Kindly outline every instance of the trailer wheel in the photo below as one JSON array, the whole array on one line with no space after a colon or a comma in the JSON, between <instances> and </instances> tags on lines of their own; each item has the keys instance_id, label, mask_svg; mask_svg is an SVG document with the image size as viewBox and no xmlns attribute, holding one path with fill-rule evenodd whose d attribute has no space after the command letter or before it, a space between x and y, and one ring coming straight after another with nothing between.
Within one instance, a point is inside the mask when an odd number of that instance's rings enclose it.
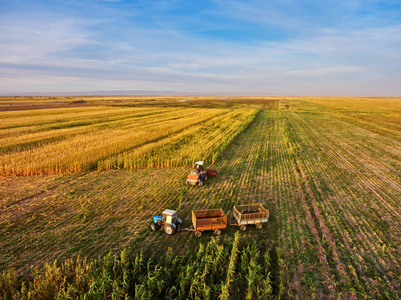
<instances>
[{"instance_id":1,"label":"trailer wheel","mask_svg":"<svg viewBox=\"0 0 401 300\"><path fill-rule=\"evenodd\" d=\"M154 231L158 230L157 229L157 225L154 223L151 224L151 229Z\"/></svg>"},{"instance_id":2,"label":"trailer wheel","mask_svg":"<svg viewBox=\"0 0 401 300\"><path fill-rule=\"evenodd\" d=\"M256 226L257 229L262 229L263 228L263 224L262 223L258 223Z\"/></svg>"},{"instance_id":3,"label":"trailer wheel","mask_svg":"<svg viewBox=\"0 0 401 300\"><path fill-rule=\"evenodd\" d=\"M215 228L214 233L216 236L220 236L221 234L221 230L220 229L216 229Z\"/></svg>"},{"instance_id":4,"label":"trailer wheel","mask_svg":"<svg viewBox=\"0 0 401 300\"><path fill-rule=\"evenodd\" d=\"M240 228L241 231L246 231L247 227L246 229L246 225L241 225Z\"/></svg>"},{"instance_id":5,"label":"trailer wheel","mask_svg":"<svg viewBox=\"0 0 401 300\"><path fill-rule=\"evenodd\" d=\"M175 231L172 225L168 224L167 224L164 226L164 230L167 235L172 235L176 232Z\"/></svg>"},{"instance_id":6,"label":"trailer wheel","mask_svg":"<svg viewBox=\"0 0 401 300\"><path fill-rule=\"evenodd\" d=\"M200 231L196 231L195 234L196 237L198 238L202 236L202 232Z\"/></svg>"}]
</instances>

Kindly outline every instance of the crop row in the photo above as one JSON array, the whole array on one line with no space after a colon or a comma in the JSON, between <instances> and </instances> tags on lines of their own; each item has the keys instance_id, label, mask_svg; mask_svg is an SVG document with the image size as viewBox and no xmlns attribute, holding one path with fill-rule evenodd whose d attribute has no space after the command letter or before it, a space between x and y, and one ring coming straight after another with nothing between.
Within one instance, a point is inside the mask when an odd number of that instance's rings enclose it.
<instances>
[{"instance_id":1,"label":"crop row","mask_svg":"<svg viewBox=\"0 0 401 300\"><path fill-rule=\"evenodd\" d=\"M343 122L339 122L327 115L313 115L306 113L287 114L289 132L292 141L290 146L297 170L301 190L305 195L305 204L311 214L309 226L316 228L316 234L320 239L320 244L329 262L328 269L337 287L350 293L354 292L363 297L377 293L395 296L394 291L401 289L398 280L400 265L400 256L397 250L398 246L399 226L392 227L401 219L396 209L398 205L398 196L401 190L397 179L391 176L394 171L392 166L399 165L399 160L392 158L398 156L399 142L392 140L385 136L371 135L365 129L355 126L345 127ZM377 153L378 149L383 149L381 153ZM322 128L319 124L325 124Z\"/></svg>"},{"instance_id":2,"label":"crop row","mask_svg":"<svg viewBox=\"0 0 401 300\"><path fill-rule=\"evenodd\" d=\"M74 260L70 259L60 265L54 264L47 264L42 271L36 270L29 282L19 285L15 273L11 271L3 271L0 275L0 298L5 299L43 299L47 298L62 299L120 299L124 298L145 299L163 298L208 299L231 299L232 297L250 299L267 299L271 296L272 290L270 275L270 257L268 251L261 252L259 247L256 243L246 246L241 242L238 233L234 238L222 243L218 238L212 238L206 245L200 244L193 254L189 252L184 255L178 255L169 248L166 255L162 257L145 257L142 253L136 254L126 248L117 257L109 254L102 258L90 260L78 258Z\"/></svg>"},{"instance_id":3,"label":"crop row","mask_svg":"<svg viewBox=\"0 0 401 300\"><path fill-rule=\"evenodd\" d=\"M16 128L2 130L1 134L9 137L2 139L2 151L0 151L0 174L5 175L19 175L52 174L63 172L73 172L96 169L98 163L120 153L130 151L142 156L153 149L169 143L179 137L191 137L200 141L199 137L210 125L215 127L207 134L216 136L216 133L227 134L226 138L214 141L209 147L214 149L214 154L219 151L251 120L256 110L241 109L232 111L225 109L194 109L190 108L179 110L169 108L156 110L152 108L147 110L127 108L128 112L120 109L109 109L107 119L105 110L100 110L101 116L92 116L93 111L76 114L67 113L59 117L60 121L57 128L53 124L49 127L46 120L42 123L35 119L31 124L31 132L27 132L26 124L16 132ZM46 115L53 123L55 116ZM194 157L192 156L182 161L186 163ZM103 169L105 164L101 163L99 169ZM194 154L196 155L204 154L205 152ZM13 132L12 136L8 133Z\"/></svg>"},{"instance_id":4,"label":"crop row","mask_svg":"<svg viewBox=\"0 0 401 300\"><path fill-rule=\"evenodd\" d=\"M300 108L315 112L326 113L333 118L337 119L353 126L363 128L371 132L380 134L383 137L399 137L399 133L401 129L401 101L397 98L383 98L379 99L371 98L364 99L362 98L351 101L344 99L312 99L314 98L301 101Z\"/></svg>"},{"instance_id":5,"label":"crop row","mask_svg":"<svg viewBox=\"0 0 401 300\"><path fill-rule=\"evenodd\" d=\"M148 167L166 167L191 165L195 161L201 159L210 163L214 161L219 154L231 141L236 135L244 130L252 120L257 110L236 110L227 114L215 118L181 132L169 138L145 145L132 151L126 152L120 155L106 159L99 163L98 170L106 170L115 168L122 169L128 169Z\"/></svg>"}]
</instances>

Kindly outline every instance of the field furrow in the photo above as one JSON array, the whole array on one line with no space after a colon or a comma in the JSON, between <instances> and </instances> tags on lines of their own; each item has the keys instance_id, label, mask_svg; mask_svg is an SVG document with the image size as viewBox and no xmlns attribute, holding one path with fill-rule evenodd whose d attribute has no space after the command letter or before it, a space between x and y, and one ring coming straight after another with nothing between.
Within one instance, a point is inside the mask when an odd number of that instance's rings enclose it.
<instances>
[{"instance_id":1,"label":"field furrow","mask_svg":"<svg viewBox=\"0 0 401 300\"><path fill-rule=\"evenodd\" d=\"M339 138L338 133L341 128L330 128L333 132L329 131L326 126L326 132L318 132L315 137L311 136L318 124L318 120L307 118L303 119L300 115L295 114L291 117L293 129L298 135L302 146L298 149L298 153L308 170L308 174L314 182L319 182L320 187L325 186L333 189L319 194L319 203L330 204L333 198L333 205L327 210L331 212L335 211L337 216L343 216L345 221L342 226L330 226L336 228L352 228L357 230L349 231L345 241L339 241L339 244L348 244L348 255L353 257L351 265L359 272L364 283L366 293L374 293L375 291L388 292L399 288L399 284L394 285L397 278L387 274L396 274L400 266L400 257L397 251L383 256L383 245L389 243L395 246L400 244L395 237L398 236L398 229L388 230L391 225L384 222L381 218L382 214L390 215L399 220L398 212L394 212L394 202L399 191L399 184L385 171L389 166L378 160L373 160L371 153L359 151L359 147L349 144L355 144L355 136L361 129L357 128L348 135L343 133ZM378 276L382 277L386 280L383 282L372 280ZM319 205L323 215L328 215L323 205ZM338 126L334 121L328 119L324 120ZM344 195L342 199L332 195ZM355 249L361 249L359 253L355 255ZM346 184L346 178L350 179L350 184ZM328 166L318 166L325 162ZM316 161L326 160L317 164ZM340 184L336 187L336 182Z\"/></svg>"}]
</instances>

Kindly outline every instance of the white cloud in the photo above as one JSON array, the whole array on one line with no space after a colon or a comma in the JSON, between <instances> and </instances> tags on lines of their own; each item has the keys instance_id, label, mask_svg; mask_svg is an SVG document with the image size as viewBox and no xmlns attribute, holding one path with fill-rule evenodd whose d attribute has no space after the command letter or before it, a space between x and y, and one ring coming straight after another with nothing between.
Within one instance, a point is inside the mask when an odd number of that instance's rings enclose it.
<instances>
[{"instance_id":1,"label":"white cloud","mask_svg":"<svg viewBox=\"0 0 401 300\"><path fill-rule=\"evenodd\" d=\"M171 9L164 0L153 5L157 16L151 16L148 24L135 16L145 17L138 8L118 12L116 7L110 15L100 6L102 18L95 17L73 16L69 13L57 15L43 12L26 16L16 14L2 17L0 23L0 92L23 91L36 91L50 89L54 91L110 89L114 90L145 89L201 92L205 89L209 92L245 93L322 94L365 92L364 84L379 83L386 87L381 93L388 95L401 94L401 89L396 82L401 76L401 27L398 23L378 27L365 25L365 20L357 20L350 24L344 19L336 26L324 22L323 17L314 23L314 18L298 12L306 9L291 1L279 2L252 1L252 5L244 1L215 1L220 9L183 17L178 21L156 13ZM283 37L270 40L258 40L249 42L199 35L190 28L183 28L184 20L201 27L202 18L211 14L238 20L239 24L250 22L260 24L260 30L283 30ZM358 9L359 1L341 1L326 8L327 1L316 6L323 12L338 11L347 6L349 11ZM217 26L213 20L200 29L213 30ZM97 5L108 1L96 1ZM222 23L222 28L231 24ZM306 1L311 5L316 2ZM174 2L173 7L179 4Z\"/></svg>"},{"instance_id":2,"label":"white cloud","mask_svg":"<svg viewBox=\"0 0 401 300\"><path fill-rule=\"evenodd\" d=\"M0 61L7 63L29 63L48 60L53 55L64 53L82 45L87 45L91 42L87 34L79 28L80 26L72 19L63 19L50 21L36 20L21 21L15 24L0 25L0 43L3 45L0 48Z\"/></svg>"}]
</instances>

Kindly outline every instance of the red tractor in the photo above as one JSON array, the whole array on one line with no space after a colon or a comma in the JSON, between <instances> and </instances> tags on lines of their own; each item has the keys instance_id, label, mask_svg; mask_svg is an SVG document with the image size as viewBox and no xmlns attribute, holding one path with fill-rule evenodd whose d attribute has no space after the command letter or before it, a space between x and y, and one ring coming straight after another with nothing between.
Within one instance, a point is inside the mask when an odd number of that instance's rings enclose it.
<instances>
[{"instance_id":1,"label":"red tractor","mask_svg":"<svg viewBox=\"0 0 401 300\"><path fill-rule=\"evenodd\" d=\"M208 175L210 176L214 176L218 173L217 172L216 170L204 169L204 162L202 161L198 161L194 164L193 168L190 173L187 177L186 184L189 185L189 184L194 185L199 184L199 186L203 186L204 182L207 181Z\"/></svg>"}]
</instances>

